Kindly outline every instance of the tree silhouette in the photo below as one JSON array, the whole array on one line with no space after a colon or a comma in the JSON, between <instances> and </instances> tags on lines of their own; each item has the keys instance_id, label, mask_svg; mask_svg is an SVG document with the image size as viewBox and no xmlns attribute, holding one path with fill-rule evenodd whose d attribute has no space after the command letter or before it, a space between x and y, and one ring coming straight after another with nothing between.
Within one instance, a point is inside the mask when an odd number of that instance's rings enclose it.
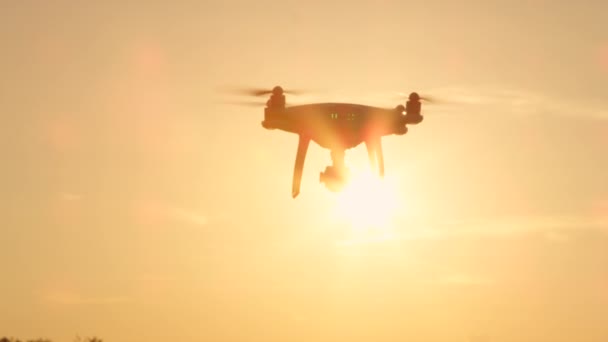
<instances>
[{"instance_id":1,"label":"tree silhouette","mask_svg":"<svg viewBox=\"0 0 608 342\"><path fill-rule=\"evenodd\" d=\"M19 339L3 337L3 338L0 339L0 342L23 342L23 341ZM24 341L27 342L52 342L52 341L48 339L39 338L37 339L31 339Z\"/></svg>"},{"instance_id":2,"label":"tree silhouette","mask_svg":"<svg viewBox=\"0 0 608 342\"><path fill-rule=\"evenodd\" d=\"M103 342L103 340L99 338L95 337L86 337L83 339L79 336L77 336L74 342Z\"/></svg>"},{"instance_id":3,"label":"tree silhouette","mask_svg":"<svg viewBox=\"0 0 608 342\"><path fill-rule=\"evenodd\" d=\"M1 339L0 337L0 342L52 342L52 340L48 339L41 338L25 340L25 341L18 339L10 337L2 337ZM103 342L103 340L99 338L95 337L88 337L82 338L78 335L74 341L75 342Z\"/></svg>"}]
</instances>

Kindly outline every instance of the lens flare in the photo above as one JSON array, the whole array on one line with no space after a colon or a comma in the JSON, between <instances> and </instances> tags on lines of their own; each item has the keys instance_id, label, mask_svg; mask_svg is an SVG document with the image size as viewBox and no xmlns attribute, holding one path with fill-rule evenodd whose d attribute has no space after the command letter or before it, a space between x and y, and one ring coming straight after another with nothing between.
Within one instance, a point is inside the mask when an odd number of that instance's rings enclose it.
<instances>
[{"instance_id":1,"label":"lens flare","mask_svg":"<svg viewBox=\"0 0 608 342\"><path fill-rule=\"evenodd\" d=\"M396 180L389 178L382 179L370 172L359 172L353 174L345 188L341 192L336 194L335 201L335 214L338 221L348 226L357 239L363 239L368 242L372 240L386 240L392 237L393 221L401 207L401 200L398 195Z\"/></svg>"}]
</instances>

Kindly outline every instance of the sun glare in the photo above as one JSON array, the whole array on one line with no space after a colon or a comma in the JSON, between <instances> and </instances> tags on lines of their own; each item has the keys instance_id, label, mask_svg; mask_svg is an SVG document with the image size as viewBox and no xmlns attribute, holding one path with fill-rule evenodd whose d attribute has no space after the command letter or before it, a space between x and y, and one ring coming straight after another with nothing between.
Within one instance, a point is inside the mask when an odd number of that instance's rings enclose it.
<instances>
[{"instance_id":1,"label":"sun glare","mask_svg":"<svg viewBox=\"0 0 608 342\"><path fill-rule=\"evenodd\" d=\"M395 180L388 178L381 179L369 171L353 173L349 182L343 190L335 195L335 216L338 221L345 224L350 228L354 238L358 240L362 239L366 241L379 239L384 240L392 236L392 225L397 213L402 208Z\"/></svg>"}]
</instances>

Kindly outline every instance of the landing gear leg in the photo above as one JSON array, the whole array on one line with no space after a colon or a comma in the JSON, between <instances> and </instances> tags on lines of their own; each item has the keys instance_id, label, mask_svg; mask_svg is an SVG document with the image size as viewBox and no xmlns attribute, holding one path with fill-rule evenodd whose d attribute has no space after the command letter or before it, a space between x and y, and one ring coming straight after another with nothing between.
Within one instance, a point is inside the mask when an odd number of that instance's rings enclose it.
<instances>
[{"instance_id":1,"label":"landing gear leg","mask_svg":"<svg viewBox=\"0 0 608 342\"><path fill-rule=\"evenodd\" d=\"M331 153L332 162L333 166L341 171L342 171L346 168L345 165L345 150L341 149L337 150L332 150Z\"/></svg>"}]
</instances>

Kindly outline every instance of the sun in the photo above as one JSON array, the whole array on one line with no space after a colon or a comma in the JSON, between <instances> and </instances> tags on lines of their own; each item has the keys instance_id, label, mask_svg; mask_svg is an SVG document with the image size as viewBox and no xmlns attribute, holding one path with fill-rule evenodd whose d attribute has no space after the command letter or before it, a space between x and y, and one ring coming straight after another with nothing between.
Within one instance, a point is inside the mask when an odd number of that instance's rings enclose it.
<instances>
[{"instance_id":1,"label":"sun","mask_svg":"<svg viewBox=\"0 0 608 342\"><path fill-rule=\"evenodd\" d=\"M383 239L390 238L393 233L393 224L397 214L402 210L402 201L398 194L398 183L390 177L381 178L370 171L366 170L353 173L348 183L343 190L335 195L334 210L335 218L340 222L346 224L357 239Z\"/></svg>"}]
</instances>

